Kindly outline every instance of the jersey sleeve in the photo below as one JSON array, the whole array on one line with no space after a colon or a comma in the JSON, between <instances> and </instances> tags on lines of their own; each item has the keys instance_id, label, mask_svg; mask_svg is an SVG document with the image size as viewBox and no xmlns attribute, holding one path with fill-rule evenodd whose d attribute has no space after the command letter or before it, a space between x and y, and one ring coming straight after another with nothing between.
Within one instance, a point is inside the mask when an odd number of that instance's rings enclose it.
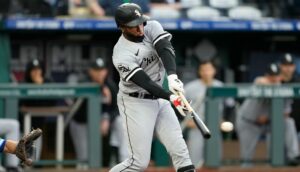
<instances>
[{"instance_id":1,"label":"jersey sleeve","mask_svg":"<svg viewBox=\"0 0 300 172\"><path fill-rule=\"evenodd\" d=\"M168 38L168 40L171 40L172 36L169 32L165 31L162 26L158 21L152 20L148 22L147 23L147 31L146 29L147 34L152 42L153 45L155 46L156 43L160 40L164 38Z\"/></svg>"},{"instance_id":2,"label":"jersey sleeve","mask_svg":"<svg viewBox=\"0 0 300 172\"><path fill-rule=\"evenodd\" d=\"M122 80L123 80L127 82L131 79L130 78L138 71L143 69L139 66L139 65L136 58L132 55L119 54L113 56L113 61L114 65L118 72Z\"/></svg>"},{"instance_id":3,"label":"jersey sleeve","mask_svg":"<svg viewBox=\"0 0 300 172\"><path fill-rule=\"evenodd\" d=\"M6 141L5 140L0 138L0 152L4 152L3 151L5 147Z\"/></svg>"}]
</instances>

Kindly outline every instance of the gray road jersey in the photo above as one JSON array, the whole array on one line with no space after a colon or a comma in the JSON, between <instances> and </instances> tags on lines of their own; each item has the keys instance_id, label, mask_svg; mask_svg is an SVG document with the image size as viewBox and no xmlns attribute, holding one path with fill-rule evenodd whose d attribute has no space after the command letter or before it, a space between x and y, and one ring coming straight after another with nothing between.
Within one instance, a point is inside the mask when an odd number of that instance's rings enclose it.
<instances>
[{"instance_id":1,"label":"gray road jersey","mask_svg":"<svg viewBox=\"0 0 300 172\"><path fill-rule=\"evenodd\" d=\"M152 81L153 81L159 85L162 85L165 73L165 70L163 64L156 51L154 45L160 40L164 38L168 38L170 40L172 36L162 28L161 24L154 20L150 21L147 21L147 24L144 28L145 37L143 42L137 43L127 40L122 34L115 46L113 52L113 63L115 67L119 73L120 77L119 87L121 92L125 93L142 92L147 93L147 91L133 83L130 79L137 71L142 70L150 77Z\"/></svg>"},{"instance_id":2,"label":"gray road jersey","mask_svg":"<svg viewBox=\"0 0 300 172\"><path fill-rule=\"evenodd\" d=\"M255 122L258 117L262 115L266 115L269 116L270 102L271 101L267 99L257 98L249 98L244 101L238 111L238 113L239 117L240 117L247 120Z\"/></svg>"},{"instance_id":3,"label":"gray road jersey","mask_svg":"<svg viewBox=\"0 0 300 172\"><path fill-rule=\"evenodd\" d=\"M258 117L262 115L270 116L271 103L271 99L255 98L247 98L242 104L239 110L238 111L238 115L244 119L249 120L255 122ZM288 115L291 111L291 100L287 99L285 99L284 104L284 108L283 113L288 113Z\"/></svg>"},{"instance_id":4,"label":"gray road jersey","mask_svg":"<svg viewBox=\"0 0 300 172\"><path fill-rule=\"evenodd\" d=\"M185 94L187 99L192 101L192 106L202 119L204 119L205 107L205 102L206 92L207 86L203 83L201 79L197 79L195 80L190 82L186 84L185 89ZM216 80L213 80L212 86L217 87L223 86L223 84L221 81L214 79ZM220 111L222 111L223 107L222 103L221 105L220 103Z\"/></svg>"}]
</instances>

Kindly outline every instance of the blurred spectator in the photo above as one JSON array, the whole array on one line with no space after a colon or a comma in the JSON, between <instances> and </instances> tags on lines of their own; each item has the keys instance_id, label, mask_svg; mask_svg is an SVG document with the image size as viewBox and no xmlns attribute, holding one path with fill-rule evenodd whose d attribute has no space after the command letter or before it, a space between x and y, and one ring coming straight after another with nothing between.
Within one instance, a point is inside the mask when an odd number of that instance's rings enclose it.
<instances>
[{"instance_id":1,"label":"blurred spectator","mask_svg":"<svg viewBox=\"0 0 300 172\"><path fill-rule=\"evenodd\" d=\"M185 94L187 99L192 101L192 106L199 115L203 121L205 117L205 101L206 91L207 87L214 86L218 87L223 85L222 82L214 78L216 74L216 68L211 60L206 60L199 63L198 69L198 74L200 78L192 81L186 84L185 89ZM189 120L186 124L189 129L187 136L187 145L190 153L191 159L196 168L201 167L204 161L204 139L201 135L200 130L196 126L193 121L194 120L189 119ZM221 116L221 112L223 109L223 105L220 108L220 118Z\"/></svg>"},{"instance_id":2,"label":"blurred spectator","mask_svg":"<svg viewBox=\"0 0 300 172\"><path fill-rule=\"evenodd\" d=\"M270 129L270 115L271 104L270 99L262 98L258 99L250 98L245 100L238 111L238 115L236 121L237 131L240 143L240 152L244 167L251 166L251 162L255 151L255 148L262 134L269 133ZM285 104L284 114L285 116L284 120L285 128L285 147L288 165L299 165L299 146L297 138L296 128L294 120L291 118L289 116L291 109L289 101L286 101ZM278 85L281 81L279 67L273 63L268 66L267 71L264 76L258 77L255 80L255 84L262 85Z\"/></svg>"},{"instance_id":3,"label":"blurred spectator","mask_svg":"<svg viewBox=\"0 0 300 172\"><path fill-rule=\"evenodd\" d=\"M300 80L299 76L297 76L295 72L296 68L295 60L291 53L285 53L280 59L280 68L282 83L296 83L300 82ZM292 107L291 111L292 110L290 115L295 121L298 133L300 132L300 99L293 99Z\"/></svg>"},{"instance_id":4,"label":"blurred spectator","mask_svg":"<svg viewBox=\"0 0 300 172\"><path fill-rule=\"evenodd\" d=\"M20 128L19 121L12 119L1 119L0 117L0 136L5 136L6 139L11 140L19 140L20 134ZM6 162L5 166L7 167L6 172L19 172L22 170L18 167L19 163L19 159L16 156L11 154L7 154L6 157Z\"/></svg>"},{"instance_id":5,"label":"blurred spectator","mask_svg":"<svg viewBox=\"0 0 300 172\"><path fill-rule=\"evenodd\" d=\"M103 164L105 166L109 166L110 157L112 153L109 144L113 147L118 147L119 149L117 155L119 158L119 162L123 160L127 157L127 151L126 144L124 140L122 129L122 125L118 114L118 110L116 102L117 87L113 81L108 78L108 70L106 64L104 60L100 58L94 60L88 70L88 78L87 82L97 83L101 89L102 101L102 111L101 122L100 122L102 138L103 154L102 156L104 161ZM87 161L88 154L87 149L87 102L83 100L83 102L70 124L70 130L73 141L75 148L77 159L83 162L83 163ZM85 168L85 165L77 164L79 169Z\"/></svg>"},{"instance_id":6,"label":"blurred spectator","mask_svg":"<svg viewBox=\"0 0 300 172\"><path fill-rule=\"evenodd\" d=\"M74 17L87 17L91 15L92 14L98 17L102 17L105 16L105 12L104 10L99 4L97 0L69 0L69 14L70 14Z\"/></svg>"},{"instance_id":7,"label":"blurred spectator","mask_svg":"<svg viewBox=\"0 0 300 172\"><path fill-rule=\"evenodd\" d=\"M28 62L26 67L25 74L24 83L41 85L50 82L50 80L45 77L45 70L41 61L37 59L34 59L29 62ZM23 108L24 109L28 109L36 107L52 107L57 105L57 100L49 99L20 99L20 103L19 101L21 112ZM32 123L32 127L35 128L44 128L45 123L45 119L43 118L33 118ZM42 148L42 140L40 137L37 141L37 159L40 159ZM20 117L20 121L23 121L23 117L21 115Z\"/></svg>"}]
</instances>

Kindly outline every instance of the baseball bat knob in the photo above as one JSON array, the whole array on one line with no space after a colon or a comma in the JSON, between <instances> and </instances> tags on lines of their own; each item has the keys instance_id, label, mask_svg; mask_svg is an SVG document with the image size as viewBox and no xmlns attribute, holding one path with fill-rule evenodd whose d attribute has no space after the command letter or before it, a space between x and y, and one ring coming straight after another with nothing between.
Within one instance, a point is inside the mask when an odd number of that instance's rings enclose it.
<instances>
[{"instance_id":1,"label":"baseball bat knob","mask_svg":"<svg viewBox=\"0 0 300 172\"><path fill-rule=\"evenodd\" d=\"M211 133L209 132L204 134L203 133L203 137L206 139L209 139L211 137Z\"/></svg>"}]
</instances>

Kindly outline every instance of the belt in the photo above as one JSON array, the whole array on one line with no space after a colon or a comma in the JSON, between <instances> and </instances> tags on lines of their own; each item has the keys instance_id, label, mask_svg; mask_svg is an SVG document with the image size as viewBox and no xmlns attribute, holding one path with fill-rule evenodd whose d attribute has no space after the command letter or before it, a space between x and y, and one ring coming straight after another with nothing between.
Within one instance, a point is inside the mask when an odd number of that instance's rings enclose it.
<instances>
[{"instance_id":1,"label":"belt","mask_svg":"<svg viewBox=\"0 0 300 172\"><path fill-rule=\"evenodd\" d=\"M129 93L128 95L132 97L143 99L158 99L158 98L150 94L141 93L135 92L133 93Z\"/></svg>"}]
</instances>

